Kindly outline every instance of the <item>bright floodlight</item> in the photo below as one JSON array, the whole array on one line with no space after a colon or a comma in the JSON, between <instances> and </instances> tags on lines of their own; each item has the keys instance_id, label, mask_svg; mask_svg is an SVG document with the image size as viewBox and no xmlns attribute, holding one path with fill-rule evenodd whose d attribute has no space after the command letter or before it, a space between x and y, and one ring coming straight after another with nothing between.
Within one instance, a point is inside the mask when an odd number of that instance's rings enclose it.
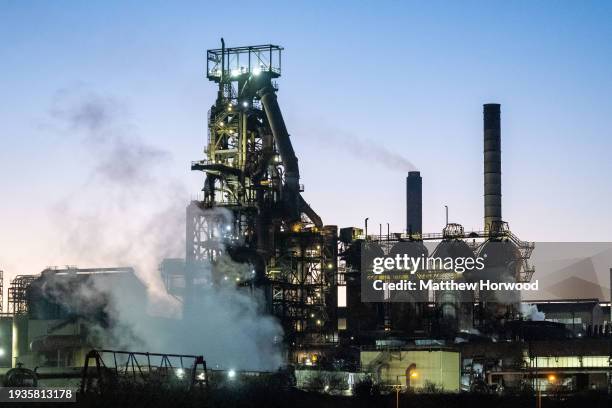
<instances>
[{"instance_id":1,"label":"bright floodlight","mask_svg":"<svg viewBox=\"0 0 612 408\"><path fill-rule=\"evenodd\" d=\"M181 368L180 368L176 370L176 374L177 378L181 379L184 378L185 374L185 370Z\"/></svg>"},{"instance_id":2,"label":"bright floodlight","mask_svg":"<svg viewBox=\"0 0 612 408\"><path fill-rule=\"evenodd\" d=\"M248 107L248 102L246 101L244 101L243 104L244 107Z\"/></svg>"},{"instance_id":3,"label":"bright floodlight","mask_svg":"<svg viewBox=\"0 0 612 408\"><path fill-rule=\"evenodd\" d=\"M5 350L2 348L0 348L0 357L3 357L5 354Z\"/></svg>"},{"instance_id":4,"label":"bright floodlight","mask_svg":"<svg viewBox=\"0 0 612 408\"><path fill-rule=\"evenodd\" d=\"M235 370L232 369L228 371L228 378L231 379L235 378L236 374Z\"/></svg>"},{"instance_id":5,"label":"bright floodlight","mask_svg":"<svg viewBox=\"0 0 612 408\"><path fill-rule=\"evenodd\" d=\"M254 68L253 71L252 70L254 76L258 76L261 72L261 69L259 68Z\"/></svg>"},{"instance_id":6,"label":"bright floodlight","mask_svg":"<svg viewBox=\"0 0 612 408\"><path fill-rule=\"evenodd\" d=\"M231 74L233 76L238 76L240 74L240 70L238 69L232 69Z\"/></svg>"}]
</instances>

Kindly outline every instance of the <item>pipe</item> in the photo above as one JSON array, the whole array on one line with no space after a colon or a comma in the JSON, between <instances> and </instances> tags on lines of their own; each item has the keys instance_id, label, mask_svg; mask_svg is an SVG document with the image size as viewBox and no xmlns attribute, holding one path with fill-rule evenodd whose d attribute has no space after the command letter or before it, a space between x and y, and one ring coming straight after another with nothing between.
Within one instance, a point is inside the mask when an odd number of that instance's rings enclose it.
<instances>
[{"instance_id":1,"label":"pipe","mask_svg":"<svg viewBox=\"0 0 612 408\"><path fill-rule=\"evenodd\" d=\"M299 188L299 173L298 160L293 149L282 115L277 99L274 88L269 83L258 92L263 106L278 150L284 165L285 177L284 194L284 198L290 217L298 220L300 211Z\"/></svg>"},{"instance_id":2,"label":"pipe","mask_svg":"<svg viewBox=\"0 0 612 408\"><path fill-rule=\"evenodd\" d=\"M490 231L494 225L502 221L501 192L501 140L500 117L500 104L486 104L483 106L484 120L484 227L485 231Z\"/></svg>"},{"instance_id":3,"label":"pipe","mask_svg":"<svg viewBox=\"0 0 612 408\"><path fill-rule=\"evenodd\" d=\"M304 212L317 228L321 228L323 227L323 223L321 218L304 199L300 193L299 198L299 202L301 210Z\"/></svg>"},{"instance_id":4,"label":"pipe","mask_svg":"<svg viewBox=\"0 0 612 408\"><path fill-rule=\"evenodd\" d=\"M449 223L449 214L448 205L444 205L445 209L445 226L448 227Z\"/></svg>"},{"instance_id":5,"label":"pipe","mask_svg":"<svg viewBox=\"0 0 612 408\"><path fill-rule=\"evenodd\" d=\"M406 215L407 225L406 229L409 234L422 234L422 179L419 171L410 171L406 180Z\"/></svg>"}]
</instances>

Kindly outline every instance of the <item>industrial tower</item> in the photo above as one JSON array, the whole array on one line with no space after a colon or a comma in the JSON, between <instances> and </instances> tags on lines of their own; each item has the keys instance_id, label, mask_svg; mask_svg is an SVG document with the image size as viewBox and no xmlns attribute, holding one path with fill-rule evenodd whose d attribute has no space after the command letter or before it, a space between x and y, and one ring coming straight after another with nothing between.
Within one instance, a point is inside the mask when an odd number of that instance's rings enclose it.
<instances>
[{"instance_id":1,"label":"industrial tower","mask_svg":"<svg viewBox=\"0 0 612 408\"><path fill-rule=\"evenodd\" d=\"M212 280L227 279L217 266L222 256L230 256L233 261L249 266L249 277L235 277L238 285L263 289L268 311L279 319L284 327L287 345L297 347L326 343L333 339L336 328L334 313L336 300L337 226L324 226L322 220L303 198L298 162L277 101L275 80L281 76L281 46L267 45L226 48L222 39L222 48L207 50L207 78L218 85L217 97L208 114L208 142L205 149L205 159L193 162L190 169L203 172L205 176L202 194L187 207L185 305L187 311L192 296L196 296L204 265L212 265Z\"/></svg>"}]
</instances>

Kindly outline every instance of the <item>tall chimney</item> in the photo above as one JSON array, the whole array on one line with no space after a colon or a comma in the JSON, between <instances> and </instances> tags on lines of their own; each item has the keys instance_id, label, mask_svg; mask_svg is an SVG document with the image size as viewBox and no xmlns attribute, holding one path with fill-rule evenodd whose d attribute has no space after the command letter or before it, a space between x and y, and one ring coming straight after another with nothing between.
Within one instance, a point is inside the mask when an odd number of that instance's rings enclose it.
<instances>
[{"instance_id":1,"label":"tall chimney","mask_svg":"<svg viewBox=\"0 0 612 408\"><path fill-rule=\"evenodd\" d=\"M406 180L406 203L407 225L407 233L418 234L422 234L422 179L419 171L410 171Z\"/></svg>"},{"instance_id":2,"label":"tall chimney","mask_svg":"<svg viewBox=\"0 0 612 408\"><path fill-rule=\"evenodd\" d=\"M484 225L485 231L489 231L494 223L502 220L501 193L501 141L500 118L500 104L484 104L484 209Z\"/></svg>"}]
</instances>

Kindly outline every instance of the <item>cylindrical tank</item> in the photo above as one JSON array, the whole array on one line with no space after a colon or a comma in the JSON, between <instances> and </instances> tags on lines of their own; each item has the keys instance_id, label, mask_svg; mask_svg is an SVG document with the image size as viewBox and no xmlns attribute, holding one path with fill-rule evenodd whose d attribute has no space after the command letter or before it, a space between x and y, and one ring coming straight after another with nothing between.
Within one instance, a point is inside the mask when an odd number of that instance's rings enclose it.
<instances>
[{"instance_id":1,"label":"cylindrical tank","mask_svg":"<svg viewBox=\"0 0 612 408\"><path fill-rule=\"evenodd\" d=\"M469 330L473 328L473 312L474 294L469 291L462 291L444 290L435 292L435 298L441 320L442 331L446 330L449 335L454 331ZM466 242L458 239L449 239L439 243L433 253L431 257L448 258L471 258L475 256L472 250ZM458 282L466 281L466 276L463 274L457 276L454 280Z\"/></svg>"},{"instance_id":2,"label":"cylindrical tank","mask_svg":"<svg viewBox=\"0 0 612 408\"><path fill-rule=\"evenodd\" d=\"M416 283L417 289L408 291L398 291L391 293L390 316L391 326L392 330L401 330L410 333L415 330L423 327L423 321L424 313L428 299L428 291L419 289L418 288L419 283L417 275L418 271L415 274L405 273L407 279ZM389 252L388 257L405 256L411 258L426 258L428 255L428 250L421 241L403 241L395 244Z\"/></svg>"},{"instance_id":3,"label":"cylindrical tank","mask_svg":"<svg viewBox=\"0 0 612 408\"><path fill-rule=\"evenodd\" d=\"M13 355L12 367L16 367L21 361L28 351L28 319L27 315L18 315L13 316L12 331L12 357Z\"/></svg>"},{"instance_id":4,"label":"cylindrical tank","mask_svg":"<svg viewBox=\"0 0 612 408\"><path fill-rule=\"evenodd\" d=\"M519 275L522 262L519 249L513 242L506 240L490 240L483 244L478 252L478 256L482 258L484 263L485 267L482 271L478 273L478 279L487 280L498 283L503 282L517 282ZM485 310L493 317L500 317L518 310L520 301L520 292L517 291L500 290L496 291L480 291L480 299L485 305Z\"/></svg>"}]
</instances>

